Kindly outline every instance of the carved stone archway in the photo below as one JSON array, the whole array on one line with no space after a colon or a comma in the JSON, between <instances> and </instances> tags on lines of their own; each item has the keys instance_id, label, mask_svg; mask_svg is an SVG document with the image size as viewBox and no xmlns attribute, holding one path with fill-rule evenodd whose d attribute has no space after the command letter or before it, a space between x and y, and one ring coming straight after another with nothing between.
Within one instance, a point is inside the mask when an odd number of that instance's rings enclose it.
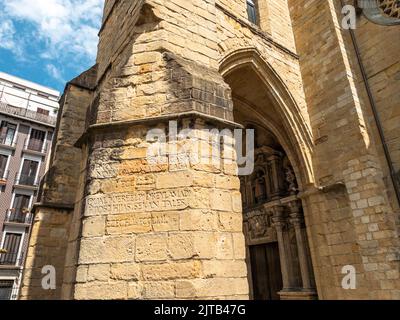
<instances>
[{"instance_id":1,"label":"carved stone archway","mask_svg":"<svg viewBox=\"0 0 400 320\"><path fill-rule=\"evenodd\" d=\"M284 128L278 128L277 123L272 121L266 116L261 114L260 109L253 105L253 112L257 113L259 117L263 117L263 121L266 125L273 133L288 153L289 159L293 162L301 187L314 183L314 175L312 165L312 156L313 142L312 133L306 121L303 117L301 111L285 83L269 63L263 59L257 49L253 48L243 48L230 53L220 61L220 73L226 79L233 73L244 69L252 71L259 81L258 86L262 86L266 95L280 113L281 115L280 123ZM249 104L249 100L244 102ZM233 94L235 99L235 90Z\"/></svg>"},{"instance_id":2,"label":"carved stone archway","mask_svg":"<svg viewBox=\"0 0 400 320\"><path fill-rule=\"evenodd\" d=\"M240 177L243 208L244 231L246 238L248 271L252 299L316 299L316 290L302 202L298 195L300 191L313 181L311 162L312 139L301 113L283 82L270 66L253 49L244 49L224 59L221 65L221 72L225 80L231 86L234 105L234 115L235 121L256 132L255 151L255 170L251 175Z\"/></svg>"}]
</instances>

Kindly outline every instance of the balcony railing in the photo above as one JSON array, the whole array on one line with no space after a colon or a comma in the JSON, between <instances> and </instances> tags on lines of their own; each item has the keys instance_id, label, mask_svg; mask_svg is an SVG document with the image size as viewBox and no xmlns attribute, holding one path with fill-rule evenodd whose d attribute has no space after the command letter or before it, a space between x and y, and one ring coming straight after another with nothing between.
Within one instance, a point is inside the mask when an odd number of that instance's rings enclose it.
<instances>
[{"instance_id":1,"label":"balcony railing","mask_svg":"<svg viewBox=\"0 0 400 320\"><path fill-rule=\"evenodd\" d=\"M38 182L36 178L36 176L22 174L18 175L17 173L15 181L15 185L26 186L36 187L38 186Z\"/></svg>"},{"instance_id":2,"label":"balcony railing","mask_svg":"<svg viewBox=\"0 0 400 320\"><path fill-rule=\"evenodd\" d=\"M47 152L47 148L48 144L43 141L39 140L31 139L26 139L24 145L24 150L29 151L33 151L45 154Z\"/></svg>"},{"instance_id":3,"label":"balcony railing","mask_svg":"<svg viewBox=\"0 0 400 320\"><path fill-rule=\"evenodd\" d=\"M8 170L0 170L0 184L2 181L6 181L8 180L10 171Z\"/></svg>"},{"instance_id":4,"label":"balcony railing","mask_svg":"<svg viewBox=\"0 0 400 320\"><path fill-rule=\"evenodd\" d=\"M7 146L7 147L16 148L16 146L18 142L18 136L17 139L13 138L12 140L9 138L5 136L2 137L0 137L0 145Z\"/></svg>"},{"instance_id":5,"label":"balcony railing","mask_svg":"<svg viewBox=\"0 0 400 320\"><path fill-rule=\"evenodd\" d=\"M20 266L23 259L19 258L18 252L12 252L8 253L8 252L6 253L0 253L0 265L6 266L4 265L11 266ZM23 257L23 254L21 254L21 257Z\"/></svg>"},{"instance_id":6,"label":"balcony railing","mask_svg":"<svg viewBox=\"0 0 400 320\"><path fill-rule=\"evenodd\" d=\"M54 116L42 114L35 111L24 108L15 107L2 102L0 102L0 112L25 118L54 126L56 125L57 118Z\"/></svg>"},{"instance_id":7,"label":"balcony railing","mask_svg":"<svg viewBox=\"0 0 400 320\"><path fill-rule=\"evenodd\" d=\"M5 222L10 223L31 224L32 220L32 214L30 214L29 210L25 210L16 208L18 209L9 209L7 212Z\"/></svg>"}]
</instances>

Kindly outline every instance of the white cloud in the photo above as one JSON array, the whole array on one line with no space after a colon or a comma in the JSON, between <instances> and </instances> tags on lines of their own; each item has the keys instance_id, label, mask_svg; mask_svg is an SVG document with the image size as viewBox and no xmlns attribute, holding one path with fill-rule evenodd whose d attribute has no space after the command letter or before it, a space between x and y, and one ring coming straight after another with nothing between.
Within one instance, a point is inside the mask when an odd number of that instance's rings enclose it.
<instances>
[{"instance_id":1,"label":"white cloud","mask_svg":"<svg viewBox=\"0 0 400 320\"><path fill-rule=\"evenodd\" d=\"M12 50L16 45L13 38L15 34L15 29L13 24L12 21L8 20L3 20L1 21L0 22L0 47Z\"/></svg>"},{"instance_id":2,"label":"white cloud","mask_svg":"<svg viewBox=\"0 0 400 320\"><path fill-rule=\"evenodd\" d=\"M66 82L62 75L62 73L57 67L52 64L47 64L46 66L46 70L49 75L53 78L61 83L65 83Z\"/></svg>"},{"instance_id":3,"label":"white cloud","mask_svg":"<svg viewBox=\"0 0 400 320\"><path fill-rule=\"evenodd\" d=\"M30 23L33 27L30 34L24 35L26 44L33 39L41 41L46 44L41 50L41 58L56 59L70 55L74 59L78 59L93 60L96 55L98 39L97 35L100 24L104 0L0 0L0 6L8 20L0 24L0 39L3 48L10 49L19 45L21 41L16 39L16 33L12 21L26 23Z\"/></svg>"},{"instance_id":4,"label":"white cloud","mask_svg":"<svg viewBox=\"0 0 400 320\"><path fill-rule=\"evenodd\" d=\"M12 20L5 18L1 13L0 16L0 48L4 49L9 50L19 58L19 59L23 60L22 53L22 49L21 42L17 41L16 38L16 31L13 23Z\"/></svg>"}]
</instances>

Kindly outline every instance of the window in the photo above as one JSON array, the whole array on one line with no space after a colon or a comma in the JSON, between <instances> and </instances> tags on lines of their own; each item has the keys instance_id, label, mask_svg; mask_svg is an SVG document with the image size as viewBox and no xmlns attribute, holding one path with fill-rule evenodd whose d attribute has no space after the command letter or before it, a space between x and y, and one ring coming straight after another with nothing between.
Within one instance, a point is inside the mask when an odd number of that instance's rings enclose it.
<instances>
[{"instance_id":1,"label":"window","mask_svg":"<svg viewBox=\"0 0 400 320\"><path fill-rule=\"evenodd\" d=\"M1 125L0 138L0 143L4 145L11 146L13 145L17 127L15 124L10 123L6 121L2 121Z\"/></svg>"},{"instance_id":2,"label":"window","mask_svg":"<svg viewBox=\"0 0 400 320\"><path fill-rule=\"evenodd\" d=\"M37 94L39 95L37 96L48 99L50 98L50 96L44 93L38 92Z\"/></svg>"},{"instance_id":3,"label":"window","mask_svg":"<svg viewBox=\"0 0 400 320\"><path fill-rule=\"evenodd\" d=\"M0 153L0 180L5 180L9 177L7 177L7 172L6 172L8 160L9 157L5 155L1 155Z\"/></svg>"},{"instance_id":4,"label":"window","mask_svg":"<svg viewBox=\"0 0 400 320\"><path fill-rule=\"evenodd\" d=\"M25 223L27 220L27 214L29 213L31 196L25 195L16 194L15 196L13 205L10 214L9 218L9 222Z\"/></svg>"},{"instance_id":5,"label":"window","mask_svg":"<svg viewBox=\"0 0 400 320\"><path fill-rule=\"evenodd\" d=\"M13 87L14 88L18 89L19 90L26 91L26 88L22 86L14 84Z\"/></svg>"},{"instance_id":6,"label":"window","mask_svg":"<svg viewBox=\"0 0 400 320\"><path fill-rule=\"evenodd\" d=\"M21 242L22 238L22 234L16 233L6 233L4 238L4 242L2 248L7 252L5 253L1 253L0 256L0 265L16 265L18 261L18 256Z\"/></svg>"},{"instance_id":7,"label":"window","mask_svg":"<svg viewBox=\"0 0 400 320\"><path fill-rule=\"evenodd\" d=\"M50 110L43 109L38 107L37 109L37 113L43 115L48 116L50 112L48 111Z\"/></svg>"},{"instance_id":8,"label":"window","mask_svg":"<svg viewBox=\"0 0 400 320\"><path fill-rule=\"evenodd\" d=\"M14 285L14 281L12 280L0 280L0 300L11 300L12 296L13 287Z\"/></svg>"},{"instance_id":9,"label":"window","mask_svg":"<svg viewBox=\"0 0 400 320\"><path fill-rule=\"evenodd\" d=\"M37 151L37 152L41 152L44 150L43 149L45 138L46 133L43 131L35 129L32 129L27 147L28 150Z\"/></svg>"},{"instance_id":10,"label":"window","mask_svg":"<svg viewBox=\"0 0 400 320\"><path fill-rule=\"evenodd\" d=\"M22 168L21 173L17 182L18 185L34 186L36 183L36 177L38 170L39 166L39 162L31 160L24 160L24 162Z\"/></svg>"},{"instance_id":11,"label":"window","mask_svg":"<svg viewBox=\"0 0 400 320\"><path fill-rule=\"evenodd\" d=\"M248 17L249 21L255 24L257 24L257 10L255 0L246 0L247 2L247 9Z\"/></svg>"}]
</instances>

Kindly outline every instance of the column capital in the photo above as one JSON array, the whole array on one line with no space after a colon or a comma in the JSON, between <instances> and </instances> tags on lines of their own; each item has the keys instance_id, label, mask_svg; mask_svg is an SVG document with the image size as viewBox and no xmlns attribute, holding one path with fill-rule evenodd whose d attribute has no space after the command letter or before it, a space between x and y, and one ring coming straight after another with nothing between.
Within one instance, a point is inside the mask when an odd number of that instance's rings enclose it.
<instances>
[{"instance_id":1,"label":"column capital","mask_svg":"<svg viewBox=\"0 0 400 320\"><path fill-rule=\"evenodd\" d=\"M275 227L281 230L286 226L287 222L287 217L284 215L285 211L285 207L281 206L276 206L271 209L272 213L273 213L272 220Z\"/></svg>"},{"instance_id":2,"label":"column capital","mask_svg":"<svg viewBox=\"0 0 400 320\"><path fill-rule=\"evenodd\" d=\"M290 211L290 216L289 214L290 219L289 220L292 225L297 228L297 227L301 227L304 223L304 216L301 209L301 205L300 201L296 200L288 203L288 207Z\"/></svg>"}]
</instances>

